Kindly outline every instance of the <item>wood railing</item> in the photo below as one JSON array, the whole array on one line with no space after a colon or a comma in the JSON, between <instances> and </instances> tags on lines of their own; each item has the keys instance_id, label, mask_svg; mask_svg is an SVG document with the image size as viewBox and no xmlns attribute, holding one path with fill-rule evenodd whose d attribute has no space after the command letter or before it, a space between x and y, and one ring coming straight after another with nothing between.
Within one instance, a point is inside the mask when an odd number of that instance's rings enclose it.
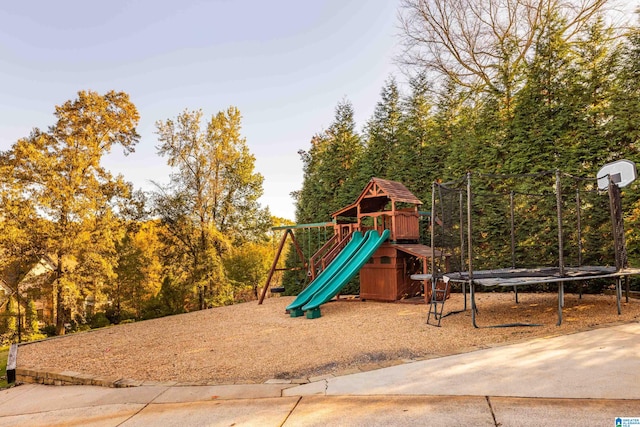
<instances>
[{"instance_id":1,"label":"wood railing","mask_svg":"<svg viewBox=\"0 0 640 427\"><path fill-rule=\"evenodd\" d=\"M338 239L338 235L333 235L324 245L313 254L309 261L309 271L312 282L318 274L320 268L320 271L325 268L322 267L322 258L327 252L331 250L336 243Z\"/></svg>"},{"instance_id":2,"label":"wood railing","mask_svg":"<svg viewBox=\"0 0 640 427\"><path fill-rule=\"evenodd\" d=\"M352 233L350 233L339 241L339 235L335 235L324 244L311 258L309 264L310 272L312 281L316 278L318 274L326 268L336 257L340 252L345 247L352 237Z\"/></svg>"}]
</instances>

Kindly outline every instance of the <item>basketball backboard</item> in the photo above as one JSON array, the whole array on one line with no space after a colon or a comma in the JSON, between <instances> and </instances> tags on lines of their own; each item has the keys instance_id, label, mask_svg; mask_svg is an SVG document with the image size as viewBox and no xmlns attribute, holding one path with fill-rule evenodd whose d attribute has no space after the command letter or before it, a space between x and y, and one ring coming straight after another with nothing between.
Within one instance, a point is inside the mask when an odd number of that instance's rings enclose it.
<instances>
[{"instance_id":1,"label":"basketball backboard","mask_svg":"<svg viewBox=\"0 0 640 427\"><path fill-rule=\"evenodd\" d=\"M625 159L606 164L597 172L598 188L601 190L607 190L609 183L609 179L619 187L621 188L626 186L632 182L637 178L637 170L634 162Z\"/></svg>"}]
</instances>

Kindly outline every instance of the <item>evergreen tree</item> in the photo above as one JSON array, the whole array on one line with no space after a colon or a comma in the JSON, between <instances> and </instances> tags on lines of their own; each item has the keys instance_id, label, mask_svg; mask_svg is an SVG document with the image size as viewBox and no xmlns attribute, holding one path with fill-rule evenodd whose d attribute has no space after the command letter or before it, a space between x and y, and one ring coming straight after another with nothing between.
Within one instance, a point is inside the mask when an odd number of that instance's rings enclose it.
<instances>
[{"instance_id":1,"label":"evergreen tree","mask_svg":"<svg viewBox=\"0 0 640 427\"><path fill-rule=\"evenodd\" d=\"M389 167L389 175L409 188L420 199L425 203L430 199L431 188L430 183L437 177L441 176L443 166L448 156L449 147L436 137L435 123L432 110L433 104L430 98L430 86L426 75L418 74L409 80L410 94L404 100L401 105L403 112L398 143L391 155Z\"/></svg>"},{"instance_id":2,"label":"evergreen tree","mask_svg":"<svg viewBox=\"0 0 640 427\"><path fill-rule=\"evenodd\" d=\"M451 79L438 94L436 101L436 110L434 115L435 129L435 142L442 147L446 147L448 154L442 162L442 173L435 179L447 180L460 178L469 171L476 169L475 155L479 151L474 136L474 129L477 113L469 101L472 97L471 93L457 85Z\"/></svg>"},{"instance_id":3,"label":"evergreen tree","mask_svg":"<svg viewBox=\"0 0 640 427\"><path fill-rule=\"evenodd\" d=\"M361 190L353 178L354 168L361 155L362 145L359 136L355 130L354 112L352 104L346 100L341 102L336 106L334 120L326 131L316 135L312 138L310 151L299 151L303 164L303 181L302 188L296 195L296 222L301 223L309 223L329 221L331 213L353 202Z\"/></svg>"},{"instance_id":4,"label":"evergreen tree","mask_svg":"<svg viewBox=\"0 0 640 427\"><path fill-rule=\"evenodd\" d=\"M568 107L573 109L574 119L569 123L570 127L564 142L565 145L575 147L569 153L579 159L580 167L573 172L579 172L583 171L593 174L604 164L618 158L621 154L619 147L612 146L609 140L609 132L607 128L613 113L609 108L615 88L615 77L618 71L619 65L620 50L613 36L613 29L605 26L603 18L599 18L586 28L584 36L577 42L576 59L573 66L575 79L571 98L567 101Z\"/></svg>"},{"instance_id":5,"label":"evergreen tree","mask_svg":"<svg viewBox=\"0 0 640 427\"><path fill-rule=\"evenodd\" d=\"M513 138L508 150L506 170L512 173L526 173L553 170L561 167L565 169L576 161L566 147L561 145L561 141L574 117L567 103L571 77L572 52L562 33L563 25L561 19L549 19L547 26L543 28L536 44L535 54L528 71L527 83L518 94L511 133Z\"/></svg>"},{"instance_id":6,"label":"evergreen tree","mask_svg":"<svg viewBox=\"0 0 640 427\"><path fill-rule=\"evenodd\" d=\"M391 169L395 151L400 143L402 128L402 109L399 89L395 77L389 77L381 91L381 100L377 103L372 117L366 125L366 142L365 149L358 167L358 186L362 189L372 177L376 177L388 179L395 179L391 174Z\"/></svg>"},{"instance_id":7,"label":"evergreen tree","mask_svg":"<svg viewBox=\"0 0 640 427\"><path fill-rule=\"evenodd\" d=\"M640 128L638 124L640 120L640 28L637 23L630 31L627 37L626 42L621 48L620 67L616 74L615 82L612 87L612 91L606 111L605 116L610 118L606 126L608 145L608 150L618 153L621 157L632 158L637 155L639 149L640 135Z\"/></svg>"},{"instance_id":8,"label":"evergreen tree","mask_svg":"<svg viewBox=\"0 0 640 427\"><path fill-rule=\"evenodd\" d=\"M354 166L362 155L363 148L360 135L357 133L353 107L349 101L342 101L336 108L334 120L327 130L326 134L330 142L328 150L329 159L320 166L319 175L323 177L325 181L333 182L333 192L335 196L331 205L332 212L352 203L361 191L354 179Z\"/></svg>"},{"instance_id":9,"label":"evergreen tree","mask_svg":"<svg viewBox=\"0 0 640 427\"><path fill-rule=\"evenodd\" d=\"M353 202L361 190L355 175L362 151L360 138L355 129L353 105L345 99L336 105L334 120L326 131L315 135L311 141L311 148L307 151L299 151L303 164L303 182L301 190L295 193L296 201L296 220L298 224L322 222L330 222L332 213ZM297 230L296 237L301 242L308 242L303 249L307 261L325 242L324 229L312 229L307 231ZM307 272L295 271L286 273L283 282L288 294L297 294L307 279ZM286 261L287 268L299 267L301 262L295 250L289 250Z\"/></svg>"},{"instance_id":10,"label":"evergreen tree","mask_svg":"<svg viewBox=\"0 0 640 427\"><path fill-rule=\"evenodd\" d=\"M296 223L308 223L317 222L327 217L329 209L323 203L323 195L321 191L322 185L322 181L317 181L322 179L317 172L321 161L321 154L326 151L327 140L322 134L316 134L311 139L310 143L311 147L308 151L302 150L297 151L300 157L303 165L303 179L302 188L292 194L296 202Z\"/></svg>"}]
</instances>

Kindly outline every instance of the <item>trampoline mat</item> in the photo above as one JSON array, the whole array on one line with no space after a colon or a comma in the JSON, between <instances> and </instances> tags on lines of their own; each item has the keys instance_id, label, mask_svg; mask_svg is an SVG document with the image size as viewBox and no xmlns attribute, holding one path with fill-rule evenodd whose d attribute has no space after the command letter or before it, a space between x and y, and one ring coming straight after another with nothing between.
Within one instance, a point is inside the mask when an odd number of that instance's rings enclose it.
<instances>
[{"instance_id":1,"label":"trampoline mat","mask_svg":"<svg viewBox=\"0 0 640 427\"><path fill-rule=\"evenodd\" d=\"M512 286L545 283L562 282L617 277L640 274L640 269L636 268L628 268L617 271L615 267L605 266L582 266L580 267L564 267L564 274L561 275L559 267L519 268L508 268L489 270L481 270L473 271L473 283L485 286ZM443 274L453 282L470 282L470 277L468 272L454 272Z\"/></svg>"}]
</instances>

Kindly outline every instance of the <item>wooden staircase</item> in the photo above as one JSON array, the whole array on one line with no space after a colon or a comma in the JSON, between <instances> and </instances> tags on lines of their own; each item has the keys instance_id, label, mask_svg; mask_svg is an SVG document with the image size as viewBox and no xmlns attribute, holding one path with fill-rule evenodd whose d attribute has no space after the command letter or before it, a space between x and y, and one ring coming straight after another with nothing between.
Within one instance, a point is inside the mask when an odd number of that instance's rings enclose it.
<instances>
[{"instance_id":1,"label":"wooden staircase","mask_svg":"<svg viewBox=\"0 0 640 427\"><path fill-rule=\"evenodd\" d=\"M312 281L331 263L347 244L351 239L353 233L350 233L340 240L338 235L335 235L324 244L319 250L314 253L310 259L309 264L310 281Z\"/></svg>"}]
</instances>

